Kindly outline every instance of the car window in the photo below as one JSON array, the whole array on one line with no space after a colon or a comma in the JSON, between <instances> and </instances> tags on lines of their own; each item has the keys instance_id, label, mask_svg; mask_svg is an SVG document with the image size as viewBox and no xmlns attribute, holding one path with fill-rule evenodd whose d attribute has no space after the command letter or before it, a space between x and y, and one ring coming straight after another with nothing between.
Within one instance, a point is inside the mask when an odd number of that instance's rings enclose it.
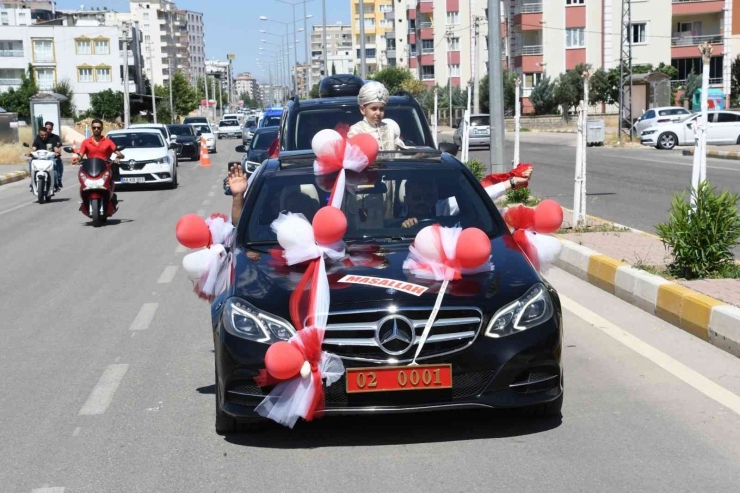
<instances>
[{"instance_id":1,"label":"car window","mask_svg":"<svg viewBox=\"0 0 740 493\"><path fill-rule=\"evenodd\" d=\"M423 228L433 223L438 223L444 226L478 227L492 237L502 234L492 216L492 212L467 178L457 169L431 170L418 167L367 172L367 178L371 184L345 196L341 207L347 218L348 228L344 237L347 241L371 238L402 236L412 238ZM275 242L277 237L269 226L282 211L303 214L310 222L321 207L328 203L330 189L309 172L304 174L282 173L268 177L262 184L249 214L248 226L241 241L245 243L260 241ZM413 228L400 228L405 219L414 217L420 222Z\"/></svg>"},{"instance_id":2,"label":"car window","mask_svg":"<svg viewBox=\"0 0 740 493\"><path fill-rule=\"evenodd\" d=\"M209 126L205 124L201 124L199 125L193 125L194 128L196 132L201 132L202 134L211 133L212 133L210 126Z\"/></svg>"},{"instance_id":3,"label":"car window","mask_svg":"<svg viewBox=\"0 0 740 493\"><path fill-rule=\"evenodd\" d=\"M689 113L687 110L679 108L673 108L669 109L661 110L658 112L659 116L671 116L684 115Z\"/></svg>"},{"instance_id":4,"label":"car window","mask_svg":"<svg viewBox=\"0 0 740 493\"><path fill-rule=\"evenodd\" d=\"M263 127L279 126L281 121L282 116L268 116L263 119L264 123L260 126Z\"/></svg>"},{"instance_id":5,"label":"car window","mask_svg":"<svg viewBox=\"0 0 740 493\"><path fill-rule=\"evenodd\" d=\"M264 150L268 149L270 145L278 136L278 132L263 132L265 133L255 134L250 144L250 149L255 150Z\"/></svg>"},{"instance_id":6,"label":"car window","mask_svg":"<svg viewBox=\"0 0 740 493\"><path fill-rule=\"evenodd\" d=\"M740 115L735 114L731 113L726 113L722 112L717 114L717 119L715 120L719 123L727 123L736 122L740 121Z\"/></svg>"},{"instance_id":7,"label":"car window","mask_svg":"<svg viewBox=\"0 0 740 493\"><path fill-rule=\"evenodd\" d=\"M470 120L470 125L473 126L489 126L490 124L490 120L489 116L473 116Z\"/></svg>"},{"instance_id":8,"label":"car window","mask_svg":"<svg viewBox=\"0 0 740 493\"><path fill-rule=\"evenodd\" d=\"M112 135L109 137L116 145L118 147L124 146L129 149L136 148L160 148L165 146L163 140L159 135L151 133L133 133L124 133Z\"/></svg>"},{"instance_id":9,"label":"car window","mask_svg":"<svg viewBox=\"0 0 740 493\"><path fill-rule=\"evenodd\" d=\"M238 126L238 122L235 120L224 120L219 123L219 126Z\"/></svg>"},{"instance_id":10,"label":"car window","mask_svg":"<svg viewBox=\"0 0 740 493\"><path fill-rule=\"evenodd\" d=\"M172 134L180 136L194 136L193 127L186 125L181 126L170 126L169 129Z\"/></svg>"},{"instance_id":11,"label":"car window","mask_svg":"<svg viewBox=\"0 0 740 493\"><path fill-rule=\"evenodd\" d=\"M648 120L646 119L651 119L655 118L655 111L653 110L649 110L644 114L643 119Z\"/></svg>"},{"instance_id":12,"label":"car window","mask_svg":"<svg viewBox=\"0 0 740 493\"><path fill-rule=\"evenodd\" d=\"M138 127L136 128L147 129L156 130L160 132L165 139L169 138L168 137L167 130L163 127Z\"/></svg>"}]
</instances>

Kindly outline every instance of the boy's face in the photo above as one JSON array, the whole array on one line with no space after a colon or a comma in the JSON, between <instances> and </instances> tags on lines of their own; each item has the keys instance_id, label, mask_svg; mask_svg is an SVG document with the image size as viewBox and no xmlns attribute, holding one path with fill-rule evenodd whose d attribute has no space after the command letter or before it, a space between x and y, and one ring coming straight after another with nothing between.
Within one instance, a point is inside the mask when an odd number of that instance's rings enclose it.
<instances>
[{"instance_id":1,"label":"boy's face","mask_svg":"<svg viewBox=\"0 0 740 493\"><path fill-rule=\"evenodd\" d=\"M384 117L385 107L386 105L383 103L374 102L376 103L370 103L360 107L360 110L363 116L371 123L376 125L380 124Z\"/></svg>"}]
</instances>

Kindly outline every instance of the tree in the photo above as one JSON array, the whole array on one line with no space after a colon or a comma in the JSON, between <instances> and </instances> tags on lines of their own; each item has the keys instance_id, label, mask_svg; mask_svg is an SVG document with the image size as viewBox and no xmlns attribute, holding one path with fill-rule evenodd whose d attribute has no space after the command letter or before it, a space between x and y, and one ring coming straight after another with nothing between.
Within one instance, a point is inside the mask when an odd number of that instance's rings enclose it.
<instances>
[{"instance_id":1,"label":"tree","mask_svg":"<svg viewBox=\"0 0 740 493\"><path fill-rule=\"evenodd\" d=\"M422 81L412 78L404 81L401 85L400 89L408 92L417 98L427 93L427 87Z\"/></svg>"},{"instance_id":2,"label":"tree","mask_svg":"<svg viewBox=\"0 0 740 493\"><path fill-rule=\"evenodd\" d=\"M515 107L516 93L516 83L517 73L513 71L504 70L503 76L504 98L504 110L507 112L514 111ZM479 99L481 112L486 113L490 112L489 105L489 78L486 74L479 82L478 90L480 91Z\"/></svg>"},{"instance_id":3,"label":"tree","mask_svg":"<svg viewBox=\"0 0 740 493\"><path fill-rule=\"evenodd\" d=\"M555 102L562 107L563 115L567 114L571 108L576 109L583 97L583 80L582 75L589 67L584 64L579 64L573 69L569 70L565 73L560 75L555 86L554 94Z\"/></svg>"},{"instance_id":4,"label":"tree","mask_svg":"<svg viewBox=\"0 0 740 493\"><path fill-rule=\"evenodd\" d=\"M33 67L29 64L27 71L21 74L21 86L17 89L11 88L6 92L0 94L0 106L9 112L17 113L20 118L26 118L30 117L30 102L31 97L38 93L38 87L35 79L32 75Z\"/></svg>"},{"instance_id":5,"label":"tree","mask_svg":"<svg viewBox=\"0 0 740 493\"><path fill-rule=\"evenodd\" d=\"M409 80L413 80L413 76L409 69L395 66L389 66L371 75L370 79L380 82L387 88L390 94L392 94L401 89L404 83Z\"/></svg>"},{"instance_id":6,"label":"tree","mask_svg":"<svg viewBox=\"0 0 740 493\"><path fill-rule=\"evenodd\" d=\"M315 83L311 89L309 94L309 98L314 99L315 99L319 98L319 83Z\"/></svg>"},{"instance_id":7,"label":"tree","mask_svg":"<svg viewBox=\"0 0 740 493\"><path fill-rule=\"evenodd\" d=\"M740 98L740 54L732 61L731 74L731 98L733 102L737 102Z\"/></svg>"},{"instance_id":8,"label":"tree","mask_svg":"<svg viewBox=\"0 0 740 493\"><path fill-rule=\"evenodd\" d=\"M74 118L76 115L76 109L74 103L74 92L71 84L68 79L63 79L54 86L52 90L55 93L65 96L68 100L60 102L60 109L61 117L66 118Z\"/></svg>"},{"instance_id":9,"label":"tree","mask_svg":"<svg viewBox=\"0 0 740 493\"><path fill-rule=\"evenodd\" d=\"M256 105L256 103L251 97L248 92L244 91L244 92L240 93L237 98L237 102L239 100L243 101L244 107L245 108L251 107Z\"/></svg>"},{"instance_id":10,"label":"tree","mask_svg":"<svg viewBox=\"0 0 740 493\"><path fill-rule=\"evenodd\" d=\"M610 73L614 70L613 69L608 72L602 68L598 68L593 74L590 81L590 100L591 104L603 103L608 104L613 104L618 101L619 92L618 89L618 79L616 87Z\"/></svg>"},{"instance_id":11,"label":"tree","mask_svg":"<svg viewBox=\"0 0 740 493\"><path fill-rule=\"evenodd\" d=\"M195 92L189 81L181 71L177 71L174 75L172 81L173 103L173 108L176 116L185 116L196 109L199 103L195 95Z\"/></svg>"},{"instance_id":12,"label":"tree","mask_svg":"<svg viewBox=\"0 0 740 493\"><path fill-rule=\"evenodd\" d=\"M89 112L93 117L110 120L114 119L122 114L124 102L124 94L120 91L115 91L108 89L91 95L90 100L91 108Z\"/></svg>"},{"instance_id":13,"label":"tree","mask_svg":"<svg viewBox=\"0 0 740 493\"><path fill-rule=\"evenodd\" d=\"M692 70L688 76L685 83L684 87L685 91L682 98L685 102L685 100L691 100L694 93L702 87L702 76L696 73Z\"/></svg>"},{"instance_id":14,"label":"tree","mask_svg":"<svg viewBox=\"0 0 740 493\"><path fill-rule=\"evenodd\" d=\"M331 74L334 75L336 75L336 69L335 64L336 63L332 62Z\"/></svg>"},{"instance_id":15,"label":"tree","mask_svg":"<svg viewBox=\"0 0 740 493\"><path fill-rule=\"evenodd\" d=\"M557 109L557 102L554 95L555 88L555 84L548 76L543 76L541 80L533 87L529 97L530 102L533 106L536 115L554 114Z\"/></svg>"},{"instance_id":16,"label":"tree","mask_svg":"<svg viewBox=\"0 0 740 493\"><path fill-rule=\"evenodd\" d=\"M155 95L157 99L156 111L157 121L161 123L168 123L172 121L172 113L169 101L169 88L165 86L155 85ZM174 92L173 97L174 99Z\"/></svg>"}]
</instances>

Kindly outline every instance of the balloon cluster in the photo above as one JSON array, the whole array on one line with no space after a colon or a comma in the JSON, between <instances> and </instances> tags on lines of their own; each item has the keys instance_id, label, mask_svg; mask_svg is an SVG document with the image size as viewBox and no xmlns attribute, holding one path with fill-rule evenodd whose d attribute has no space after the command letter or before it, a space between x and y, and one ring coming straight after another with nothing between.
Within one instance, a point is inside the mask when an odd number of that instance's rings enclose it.
<instances>
[{"instance_id":1,"label":"balloon cluster","mask_svg":"<svg viewBox=\"0 0 740 493\"><path fill-rule=\"evenodd\" d=\"M424 345L435 320L448 286L448 282L461 280L463 275L484 272L494 270L490 261L491 245L488 235L478 228L447 228L436 224L422 229L417 235L413 243L409 248L410 252L402 267L421 279L433 279L442 282L433 309L424 329L411 364L414 365Z\"/></svg>"},{"instance_id":2,"label":"balloon cluster","mask_svg":"<svg viewBox=\"0 0 740 493\"><path fill-rule=\"evenodd\" d=\"M234 229L228 218L222 214L213 214L206 220L196 214L188 214L180 218L176 226L176 236L179 242L185 247L199 250L184 256L183 261L183 267L186 273L193 283L194 291L201 299L211 301L227 288L229 280L229 270L222 267L229 261L224 244L228 242Z\"/></svg>"},{"instance_id":3,"label":"balloon cluster","mask_svg":"<svg viewBox=\"0 0 740 493\"><path fill-rule=\"evenodd\" d=\"M534 209L521 205L507 209L504 215L504 219L510 227L514 229L512 236L513 241L521 248L538 271L546 270L559 257L561 250L561 243L554 237L549 235L561 227L563 220L563 212L561 206L553 200L547 199L538 204Z\"/></svg>"}]
</instances>

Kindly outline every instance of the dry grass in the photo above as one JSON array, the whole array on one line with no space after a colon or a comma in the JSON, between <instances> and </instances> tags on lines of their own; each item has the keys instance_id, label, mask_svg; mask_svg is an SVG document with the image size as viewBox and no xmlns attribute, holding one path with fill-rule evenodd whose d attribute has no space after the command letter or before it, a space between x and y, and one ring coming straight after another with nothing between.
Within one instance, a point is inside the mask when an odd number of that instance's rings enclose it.
<instances>
[{"instance_id":1,"label":"dry grass","mask_svg":"<svg viewBox=\"0 0 740 493\"><path fill-rule=\"evenodd\" d=\"M30 145L34 139L32 130L32 126L23 126L18 128L18 138L20 143L27 143Z\"/></svg>"},{"instance_id":2,"label":"dry grass","mask_svg":"<svg viewBox=\"0 0 740 493\"><path fill-rule=\"evenodd\" d=\"M604 146L607 147L635 148L647 148L639 143L639 137L632 142L630 142L628 138L625 137L624 136L620 145L618 133L613 133L609 132L605 134L605 139Z\"/></svg>"},{"instance_id":3,"label":"dry grass","mask_svg":"<svg viewBox=\"0 0 740 493\"><path fill-rule=\"evenodd\" d=\"M28 151L22 145L18 144L0 144L0 164L13 165L23 163L25 159L23 156L23 154Z\"/></svg>"}]
</instances>

